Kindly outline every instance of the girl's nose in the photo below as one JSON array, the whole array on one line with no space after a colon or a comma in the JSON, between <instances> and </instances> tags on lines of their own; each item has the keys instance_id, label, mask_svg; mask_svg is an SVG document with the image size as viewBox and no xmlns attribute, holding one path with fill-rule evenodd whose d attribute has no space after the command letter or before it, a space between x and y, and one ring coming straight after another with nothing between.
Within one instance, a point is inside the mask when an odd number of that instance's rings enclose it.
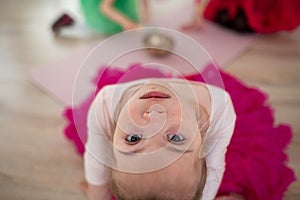
<instances>
[{"instance_id":1,"label":"girl's nose","mask_svg":"<svg viewBox=\"0 0 300 200\"><path fill-rule=\"evenodd\" d=\"M166 108L163 106L159 104L155 104L151 106L145 113L145 114L149 114L153 113L157 112L155 113L161 113L159 114L164 113L166 112Z\"/></svg>"},{"instance_id":2,"label":"girl's nose","mask_svg":"<svg viewBox=\"0 0 300 200\"><path fill-rule=\"evenodd\" d=\"M151 137L159 133L164 127L167 119L166 110L164 107L158 104L151 106L143 115L144 120L148 123L147 124L144 128L145 134L146 132L147 137Z\"/></svg>"},{"instance_id":3,"label":"girl's nose","mask_svg":"<svg viewBox=\"0 0 300 200\"><path fill-rule=\"evenodd\" d=\"M163 106L159 104L154 104L156 105L152 105L143 115L143 117L147 122L152 121L158 119L162 117L162 115L166 114L166 110Z\"/></svg>"}]
</instances>

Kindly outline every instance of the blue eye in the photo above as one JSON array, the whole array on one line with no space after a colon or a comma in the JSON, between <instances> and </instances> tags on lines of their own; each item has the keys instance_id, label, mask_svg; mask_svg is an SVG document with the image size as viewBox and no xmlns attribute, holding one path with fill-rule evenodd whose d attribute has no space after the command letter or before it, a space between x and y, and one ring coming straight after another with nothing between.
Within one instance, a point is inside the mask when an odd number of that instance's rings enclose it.
<instances>
[{"instance_id":1,"label":"blue eye","mask_svg":"<svg viewBox=\"0 0 300 200\"><path fill-rule=\"evenodd\" d=\"M175 144L179 144L183 143L185 139L182 135L178 134L167 134L167 138L169 141L170 142Z\"/></svg>"},{"instance_id":2,"label":"blue eye","mask_svg":"<svg viewBox=\"0 0 300 200\"><path fill-rule=\"evenodd\" d=\"M139 143L142 138L142 134L130 134L132 135L127 135L126 139L125 137L125 142L130 145L133 145Z\"/></svg>"}]
</instances>

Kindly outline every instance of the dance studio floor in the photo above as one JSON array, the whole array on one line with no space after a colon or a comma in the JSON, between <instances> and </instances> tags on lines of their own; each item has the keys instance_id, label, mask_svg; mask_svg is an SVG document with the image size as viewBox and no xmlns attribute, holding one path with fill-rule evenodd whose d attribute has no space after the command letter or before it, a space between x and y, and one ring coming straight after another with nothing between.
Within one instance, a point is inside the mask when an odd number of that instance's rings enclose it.
<instances>
[{"instance_id":1,"label":"dance studio floor","mask_svg":"<svg viewBox=\"0 0 300 200\"><path fill-rule=\"evenodd\" d=\"M81 200L86 198L78 188L79 181L83 179L82 168L82 159L75 153L72 145L63 137L62 130L65 122L61 115L64 106L40 89L29 80L29 74L31 70L37 67L69 55L99 40L99 37L93 36L84 38L66 37L54 37L50 30L50 23L71 4L69 0L28 0L24 1L18 0L0 0L0 32L1 36L0 41L1 48L0 57L0 188L0 200L31 199L64 199ZM247 51L229 65L225 70L238 77L249 85L258 87L270 94L270 103L275 110L276 122L287 123L293 125L294 135L292 143L289 147L288 152L290 159L289 165L295 170L297 177L300 177L300 125L299 121L300 105L300 28L296 32L261 36ZM284 200L300 200L300 180L291 185L285 196Z\"/></svg>"}]
</instances>

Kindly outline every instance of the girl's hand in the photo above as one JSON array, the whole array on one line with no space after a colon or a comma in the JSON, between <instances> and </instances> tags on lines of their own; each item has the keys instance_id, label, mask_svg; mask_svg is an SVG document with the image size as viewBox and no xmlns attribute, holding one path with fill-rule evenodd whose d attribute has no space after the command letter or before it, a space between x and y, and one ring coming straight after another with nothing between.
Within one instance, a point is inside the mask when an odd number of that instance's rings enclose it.
<instances>
[{"instance_id":1,"label":"girl's hand","mask_svg":"<svg viewBox=\"0 0 300 200\"><path fill-rule=\"evenodd\" d=\"M79 186L82 191L86 194L89 200L111 200L111 194L109 190L108 184L97 186L99 185L92 185L86 182L87 181L82 181Z\"/></svg>"},{"instance_id":2,"label":"girl's hand","mask_svg":"<svg viewBox=\"0 0 300 200\"><path fill-rule=\"evenodd\" d=\"M134 23L130 21L127 22L125 22L122 26L124 31L125 30L126 31L127 30L131 30L139 27L139 25Z\"/></svg>"},{"instance_id":3,"label":"girl's hand","mask_svg":"<svg viewBox=\"0 0 300 200\"><path fill-rule=\"evenodd\" d=\"M215 200L245 200L245 199L242 195L235 193L231 193L227 195L221 195L215 198Z\"/></svg>"}]
</instances>

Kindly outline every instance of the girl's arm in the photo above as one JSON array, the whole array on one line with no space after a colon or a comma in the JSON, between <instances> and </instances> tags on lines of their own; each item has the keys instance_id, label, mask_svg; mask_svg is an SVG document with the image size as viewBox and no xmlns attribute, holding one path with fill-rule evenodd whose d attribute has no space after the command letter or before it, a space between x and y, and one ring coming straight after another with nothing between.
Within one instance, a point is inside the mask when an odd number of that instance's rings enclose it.
<instances>
[{"instance_id":1,"label":"girl's arm","mask_svg":"<svg viewBox=\"0 0 300 200\"><path fill-rule=\"evenodd\" d=\"M207 131L205 137L202 150L200 156L200 158L206 157L207 173L207 180L204 189L202 199L213 199L216 195L222 180L225 169L226 162L225 161L225 155L233 133L235 125L236 117L235 111L229 94L225 90L218 88L214 86L209 86L209 89L211 97L211 115L210 126Z\"/></svg>"},{"instance_id":2,"label":"girl's arm","mask_svg":"<svg viewBox=\"0 0 300 200\"><path fill-rule=\"evenodd\" d=\"M89 109L87 120L88 135L86 144L85 145L85 152L83 157L84 165L84 169L85 181L81 182L80 187L86 194L90 200L111 200L111 194L109 188L109 169L105 164L110 162L111 156L112 158L110 142L108 139L110 131L112 126L111 124L110 113L109 113L106 99L106 90L104 87L97 95L91 105Z\"/></svg>"},{"instance_id":3,"label":"girl's arm","mask_svg":"<svg viewBox=\"0 0 300 200\"><path fill-rule=\"evenodd\" d=\"M85 180L80 183L80 187L82 190L87 196L89 200L111 200L111 193L109 188L108 179L108 172L105 166L95 159L90 153L86 151L84 154L84 164L85 176ZM96 138L99 139L101 138Z\"/></svg>"},{"instance_id":4,"label":"girl's arm","mask_svg":"<svg viewBox=\"0 0 300 200\"><path fill-rule=\"evenodd\" d=\"M112 20L116 22L122 26L124 30L128 30L133 29L138 27L138 25L132 21L115 9L113 7L113 3L116 1L114 0L104 0L100 3L99 7L100 11L105 15Z\"/></svg>"}]
</instances>

